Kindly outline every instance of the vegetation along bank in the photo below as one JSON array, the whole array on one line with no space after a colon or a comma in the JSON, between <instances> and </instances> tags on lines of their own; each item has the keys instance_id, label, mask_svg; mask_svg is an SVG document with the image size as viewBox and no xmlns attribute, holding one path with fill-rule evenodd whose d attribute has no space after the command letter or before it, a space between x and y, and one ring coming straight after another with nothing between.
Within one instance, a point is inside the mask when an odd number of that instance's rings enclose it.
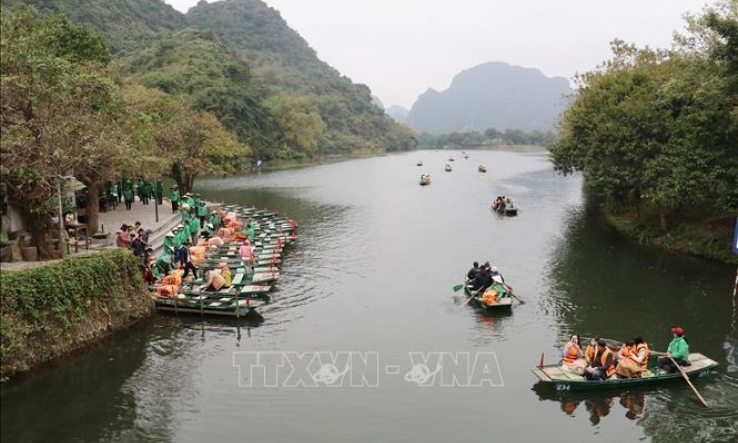
<instances>
[{"instance_id":1,"label":"vegetation along bank","mask_svg":"<svg viewBox=\"0 0 738 443\"><path fill-rule=\"evenodd\" d=\"M0 273L0 378L4 381L31 368L78 349L116 331L123 329L153 313L153 305L145 282L141 279L138 259L127 251L119 250L84 258L69 259L39 267Z\"/></svg>"}]
</instances>

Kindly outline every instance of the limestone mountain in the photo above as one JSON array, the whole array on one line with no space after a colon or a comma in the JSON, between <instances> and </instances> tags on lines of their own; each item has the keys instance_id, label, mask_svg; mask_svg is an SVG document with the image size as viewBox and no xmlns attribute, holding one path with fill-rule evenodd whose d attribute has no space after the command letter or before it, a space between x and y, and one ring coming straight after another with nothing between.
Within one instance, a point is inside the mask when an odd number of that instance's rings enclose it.
<instances>
[{"instance_id":1,"label":"limestone mountain","mask_svg":"<svg viewBox=\"0 0 738 443\"><path fill-rule=\"evenodd\" d=\"M291 158L355 152L380 152L413 149L418 145L411 130L398 124L384 114L383 109L374 104L368 86L355 83L321 60L307 42L284 21L279 12L260 0L226 0L210 3L201 1L184 15L160 0L0 0L3 8L28 3L43 13L61 11L74 22L83 24L101 33L124 75L168 93L194 96L197 108L214 113L242 142L252 145L255 154L266 158Z\"/></svg>"},{"instance_id":2,"label":"limestone mountain","mask_svg":"<svg viewBox=\"0 0 738 443\"><path fill-rule=\"evenodd\" d=\"M567 79L560 77L551 78L547 77L537 69L519 67L500 62L489 62L466 70L455 76L449 88L443 92L429 89L418 98L407 116L406 123L414 130L420 133L425 132L436 135L457 132L476 131L483 132L487 129L493 128L503 131L508 128L526 131L546 131L552 129L556 120L565 108L566 97L573 92Z\"/></svg>"}]
</instances>

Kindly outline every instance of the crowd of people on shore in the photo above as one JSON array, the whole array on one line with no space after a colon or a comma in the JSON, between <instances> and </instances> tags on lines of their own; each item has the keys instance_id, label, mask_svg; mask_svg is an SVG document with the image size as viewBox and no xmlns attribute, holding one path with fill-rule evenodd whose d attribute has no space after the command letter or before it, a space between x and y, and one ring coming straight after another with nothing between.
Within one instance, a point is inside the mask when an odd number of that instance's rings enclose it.
<instances>
[{"instance_id":1,"label":"crowd of people on shore","mask_svg":"<svg viewBox=\"0 0 738 443\"><path fill-rule=\"evenodd\" d=\"M150 201L155 199L159 205L163 204L164 189L162 180L158 179L154 182L142 176L136 178L122 177L115 181L108 180L104 188L104 195L100 198L103 205L124 203L127 210L131 210L136 196L142 204L146 205L150 204Z\"/></svg>"},{"instance_id":2,"label":"crowd of people on shore","mask_svg":"<svg viewBox=\"0 0 738 443\"><path fill-rule=\"evenodd\" d=\"M614 346L609 344L602 338L592 337L583 350L579 335L573 334L565 345L562 352L562 369L577 373L589 380L600 380L607 379L615 375L619 378L636 378L641 377L649 371L648 365L651 352L648 345L641 337L637 336L621 345ZM672 329L673 337L665 353L656 360L656 365L652 369L654 373L674 373L682 366L690 366L689 357L689 346L682 327L677 326Z\"/></svg>"}]
</instances>

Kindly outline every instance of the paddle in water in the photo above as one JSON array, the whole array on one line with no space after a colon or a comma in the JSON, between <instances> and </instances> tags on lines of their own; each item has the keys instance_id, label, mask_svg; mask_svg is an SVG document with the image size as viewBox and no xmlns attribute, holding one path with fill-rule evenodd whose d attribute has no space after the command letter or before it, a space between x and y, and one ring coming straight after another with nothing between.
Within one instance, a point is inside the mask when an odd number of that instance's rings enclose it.
<instances>
[{"instance_id":1,"label":"paddle in water","mask_svg":"<svg viewBox=\"0 0 738 443\"><path fill-rule=\"evenodd\" d=\"M697 396L702 403L707 409L709 406L705 399L701 395L697 390L690 380L688 376L684 371L680 365L669 355L669 358L679 371L683 377Z\"/></svg>"}]
</instances>

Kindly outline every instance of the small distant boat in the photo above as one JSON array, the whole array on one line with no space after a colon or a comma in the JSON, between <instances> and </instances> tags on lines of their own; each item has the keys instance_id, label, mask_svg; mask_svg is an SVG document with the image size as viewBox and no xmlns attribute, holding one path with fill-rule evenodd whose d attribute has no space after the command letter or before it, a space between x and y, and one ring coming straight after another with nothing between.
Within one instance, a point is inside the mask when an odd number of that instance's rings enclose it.
<instances>
[{"instance_id":1,"label":"small distant boat","mask_svg":"<svg viewBox=\"0 0 738 443\"><path fill-rule=\"evenodd\" d=\"M481 164L478 167L478 171L484 173L488 172L487 171L487 169L485 165Z\"/></svg>"},{"instance_id":2,"label":"small distant boat","mask_svg":"<svg viewBox=\"0 0 738 443\"><path fill-rule=\"evenodd\" d=\"M423 166L423 162L421 161L419 161L415 164L418 166Z\"/></svg>"},{"instance_id":3,"label":"small distant boat","mask_svg":"<svg viewBox=\"0 0 738 443\"><path fill-rule=\"evenodd\" d=\"M431 184L431 179L430 175L421 175L420 180L419 182L420 186L426 186Z\"/></svg>"},{"instance_id":4,"label":"small distant boat","mask_svg":"<svg viewBox=\"0 0 738 443\"><path fill-rule=\"evenodd\" d=\"M451 162L452 162L456 160L452 157L449 157L448 161Z\"/></svg>"},{"instance_id":5,"label":"small distant boat","mask_svg":"<svg viewBox=\"0 0 738 443\"><path fill-rule=\"evenodd\" d=\"M492 203L491 208L494 211L499 214L509 216L516 216L518 212L518 208L513 205L512 200L508 199L504 202L500 202L496 201Z\"/></svg>"},{"instance_id":6,"label":"small distant boat","mask_svg":"<svg viewBox=\"0 0 738 443\"><path fill-rule=\"evenodd\" d=\"M445 165L445 170L446 172L450 172L452 171L452 167L448 164Z\"/></svg>"}]
</instances>

